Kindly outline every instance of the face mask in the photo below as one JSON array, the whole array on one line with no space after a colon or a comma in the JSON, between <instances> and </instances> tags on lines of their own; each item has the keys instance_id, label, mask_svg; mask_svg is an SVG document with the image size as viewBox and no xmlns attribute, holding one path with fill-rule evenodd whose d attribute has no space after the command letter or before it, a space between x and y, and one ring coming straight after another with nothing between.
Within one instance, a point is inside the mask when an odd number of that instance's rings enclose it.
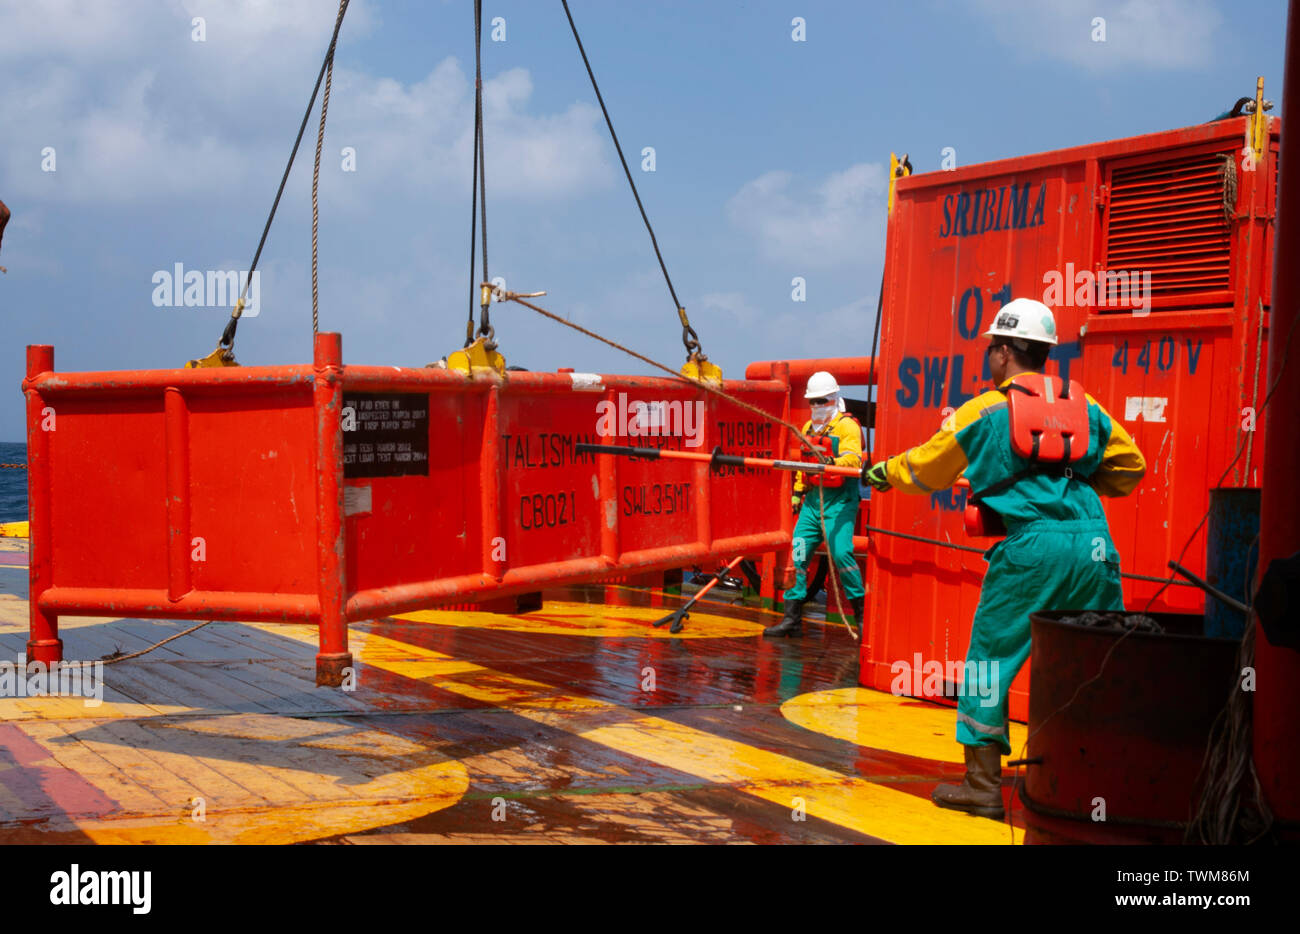
<instances>
[{"instance_id":1,"label":"face mask","mask_svg":"<svg viewBox=\"0 0 1300 934\"><path fill-rule=\"evenodd\" d=\"M811 407L811 417L813 422L820 425L827 423L836 411L836 405L832 403L824 406L815 406Z\"/></svg>"}]
</instances>

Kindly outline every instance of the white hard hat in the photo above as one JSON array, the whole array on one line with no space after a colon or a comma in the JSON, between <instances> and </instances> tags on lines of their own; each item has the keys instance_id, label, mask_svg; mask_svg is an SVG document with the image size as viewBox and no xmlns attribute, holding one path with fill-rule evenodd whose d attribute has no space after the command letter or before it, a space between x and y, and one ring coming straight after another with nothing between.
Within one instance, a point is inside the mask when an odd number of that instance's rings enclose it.
<instances>
[{"instance_id":1,"label":"white hard hat","mask_svg":"<svg viewBox=\"0 0 1300 934\"><path fill-rule=\"evenodd\" d=\"M828 398L838 393L840 388L834 377L828 371L817 371L809 378L804 399Z\"/></svg>"},{"instance_id":2,"label":"white hard hat","mask_svg":"<svg viewBox=\"0 0 1300 934\"><path fill-rule=\"evenodd\" d=\"M1058 344L1056 325L1052 311L1044 304L1033 299L1017 298L1000 308L991 328L983 334L987 337L1005 337L1045 343L1052 345Z\"/></svg>"}]
</instances>

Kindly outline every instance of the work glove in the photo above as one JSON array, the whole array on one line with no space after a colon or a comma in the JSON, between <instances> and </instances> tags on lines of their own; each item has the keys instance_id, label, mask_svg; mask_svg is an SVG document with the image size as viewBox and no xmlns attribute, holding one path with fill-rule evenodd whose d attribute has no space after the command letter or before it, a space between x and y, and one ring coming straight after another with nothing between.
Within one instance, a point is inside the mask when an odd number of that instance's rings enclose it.
<instances>
[{"instance_id":1,"label":"work glove","mask_svg":"<svg viewBox=\"0 0 1300 934\"><path fill-rule=\"evenodd\" d=\"M799 513L803 500L803 494L794 494L791 498L791 503L792 513L797 514Z\"/></svg>"},{"instance_id":2,"label":"work glove","mask_svg":"<svg viewBox=\"0 0 1300 934\"><path fill-rule=\"evenodd\" d=\"M891 485L887 479L886 460L877 463L868 468L863 477L869 485L875 489L882 492L887 491L891 489Z\"/></svg>"}]
</instances>

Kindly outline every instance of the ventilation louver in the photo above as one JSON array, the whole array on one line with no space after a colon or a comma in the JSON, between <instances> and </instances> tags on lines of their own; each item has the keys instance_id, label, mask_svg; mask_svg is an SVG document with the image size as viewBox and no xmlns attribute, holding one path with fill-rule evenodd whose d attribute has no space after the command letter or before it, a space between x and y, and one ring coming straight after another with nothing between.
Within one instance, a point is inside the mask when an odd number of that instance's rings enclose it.
<instances>
[{"instance_id":1,"label":"ventilation louver","mask_svg":"<svg viewBox=\"0 0 1300 934\"><path fill-rule=\"evenodd\" d=\"M1114 168L1111 174L1107 217L1105 270L1151 274L1151 298L1190 298L1199 293L1227 291L1230 287L1230 222L1236 199L1236 171L1230 154L1205 153L1185 158ZM1116 299L1116 284L1098 286L1106 291L1108 304Z\"/></svg>"}]
</instances>

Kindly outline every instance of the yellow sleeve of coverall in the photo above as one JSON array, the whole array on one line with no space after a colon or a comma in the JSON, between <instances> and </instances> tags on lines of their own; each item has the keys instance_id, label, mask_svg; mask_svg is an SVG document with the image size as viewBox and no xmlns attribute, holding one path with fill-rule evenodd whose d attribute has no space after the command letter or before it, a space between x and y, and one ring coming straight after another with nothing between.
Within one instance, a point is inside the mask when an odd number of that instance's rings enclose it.
<instances>
[{"instance_id":1,"label":"yellow sleeve of coverall","mask_svg":"<svg viewBox=\"0 0 1300 934\"><path fill-rule=\"evenodd\" d=\"M943 421L941 429L926 442L888 460L886 464L887 477L892 487L907 493L927 494L952 486L964 471L968 463L965 454L956 440L956 434L995 406L1005 404L1005 397L998 391L989 391L968 401Z\"/></svg>"},{"instance_id":2,"label":"yellow sleeve of coverall","mask_svg":"<svg viewBox=\"0 0 1300 934\"><path fill-rule=\"evenodd\" d=\"M835 465L843 467L861 468L862 440L861 429L857 422L841 412L832 420L830 434L836 436L839 442L837 446L839 453L834 460Z\"/></svg>"},{"instance_id":3,"label":"yellow sleeve of coverall","mask_svg":"<svg viewBox=\"0 0 1300 934\"><path fill-rule=\"evenodd\" d=\"M835 457L834 462L837 466L860 468L862 448L861 441L861 429L853 419L846 417L842 412L833 417L828 434L835 436L838 440L837 448L840 453ZM795 495L804 492L807 488L802 472L796 472L794 487ZM811 428L811 420L803 426L803 434L808 435ZM806 449L801 451L803 457L810 457Z\"/></svg>"},{"instance_id":4,"label":"yellow sleeve of coverall","mask_svg":"<svg viewBox=\"0 0 1300 934\"><path fill-rule=\"evenodd\" d=\"M1092 480L1092 485L1099 495L1112 497L1128 495L1136 488L1145 474L1146 464L1143 456L1130 435L1120 422L1109 413L1089 395L1088 401L1106 414L1111 426L1110 436L1105 449L1102 462Z\"/></svg>"}]
</instances>

